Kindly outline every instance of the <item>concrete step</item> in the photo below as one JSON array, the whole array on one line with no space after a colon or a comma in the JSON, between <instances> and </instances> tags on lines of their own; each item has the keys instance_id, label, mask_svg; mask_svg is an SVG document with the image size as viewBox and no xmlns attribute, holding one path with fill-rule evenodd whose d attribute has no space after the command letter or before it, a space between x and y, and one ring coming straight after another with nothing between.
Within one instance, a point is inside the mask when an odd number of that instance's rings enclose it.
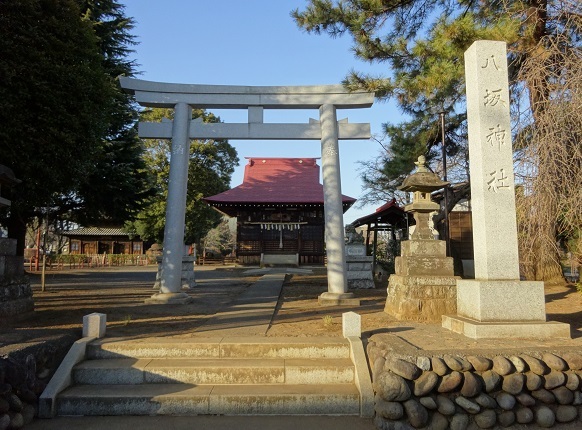
<instances>
[{"instance_id":1,"label":"concrete step","mask_svg":"<svg viewBox=\"0 0 582 430\"><path fill-rule=\"evenodd\" d=\"M182 384L143 384L139 385L77 385L67 389L59 395L57 403L57 415L360 415L360 396L355 386L350 384L296 385L289 384L267 385L204 385Z\"/></svg>"},{"instance_id":2,"label":"concrete step","mask_svg":"<svg viewBox=\"0 0 582 430\"><path fill-rule=\"evenodd\" d=\"M126 358L122 359L100 359L88 360L76 365L73 371L73 378L76 384L127 384L162 383L213 384L327 384L354 383L354 366L349 358L322 359L304 358L296 359L234 358L212 359L167 358L159 359L139 358L141 359Z\"/></svg>"},{"instance_id":3,"label":"concrete step","mask_svg":"<svg viewBox=\"0 0 582 430\"><path fill-rule=\"evenodd\" d=\"M296 338L221 337L217 338L153 338L129 340L110 338L105 338L92 343L87 346L87 359L117 358L252 358L349 358L350 350L348 340L337 338Z\"/></svg>"},{"instance_id":4,"label":"concrete step","mask_svg":"<svg viewBox=\"0 0 582 430\"><path fill-rule=\"evenodd\" d=\"M356 374L350 355L350 343L344 338L266 338L262 337L174 338L127 339L104 338L87 345L86 360L75 365L71 375L74 384L60 393L56 399L56 414L61 415L361 415L360 394L355 382Z\"/></svg>"}]
</instances>

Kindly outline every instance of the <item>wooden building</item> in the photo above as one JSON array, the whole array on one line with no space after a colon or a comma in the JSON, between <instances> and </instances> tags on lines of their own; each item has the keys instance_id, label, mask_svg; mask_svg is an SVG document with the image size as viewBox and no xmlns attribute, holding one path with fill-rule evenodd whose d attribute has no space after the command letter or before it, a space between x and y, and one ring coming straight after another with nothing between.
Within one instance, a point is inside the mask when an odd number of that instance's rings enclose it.
<instances>
[{"instance_id":1,"label":"wooden building","mask_svg":"<svg viewBox=\"0 0 582 430\"><path fill-rule=\"evenodd\" d=\"M450 256L455 260L455 273L461 275L465 278L474 278L474 264L473 233L471 203L470 199L460 198L458 196L464 194L469 187L469 183L458 183L450 186L449 191L452 195L454 199L458 201L453 209L448 215L448 225L450 248ZM443 192L439 191L432 194L432 199L443 207ZM442 237L444 237L443 221L437 228Z\"/></svg>"},{"instance_id":2,"label":"wooden building","mask_svg":"<svg viewBox=\"0 0 582 430\"><path fill-rule=\"evenodd\" d=\"M449 234L451 246L451 256L463 260L474 260L473 244L472 215L471 211L453 211L449 213Z\"/></svg>"},{"instance_id":3,"label":"wooden building","mask_svg":"<svg viewBox=\"0 0 582 430\"><path fill-rule=\"evenodd\" d=\"M245 168L243 183L231 190L203 199L210 205L221 213L237 218L237 259L240 264L323 264L325 260L324 229L324 206L323 187L320 181L320 169L316 158L247 158L248 162ZM356 199L346 196L342 196L344 212L352 206Z\"/></svg>"},{"instance_id":4,"label":"wooden building","mask_svg":"<svg viewBox=\"0 0 582 430\"><path fill-rule=\"evenodd\" d=\"M131 237L120 228L83 227L75 230L64 232L63 235L69 238L69 254L83 254L87 255L104 254L145 254L144 242L139 236Z\"/></svg>"},{"instance_id":5,"label":"wooden building","mask_svg":"<svg viewBox=\"0 0 582 430\"><path fill-rule=\"evenodd\" d=\"M413 220L411 216L404 211L401 207L397 205L396 200L392 200L377 208L374 213L358 218L350 224L365 234L365 242L367 253L374 257L373 264L373 269L375 273L377 262L376 260L377 256L376 248L378 239L378 232L382 231L386 232L390 232L390 240L397 241L396 231L402 231L407 235L409 223ZM398 240L404 240L400 236ZM371 243L372 249L369 248Z\"/></svg>"},{"instance_id":6,"label":"wooden building","mask_svg":"<svg viewBox=\"0 0 582 430\"><path fill-rule=\"evenodd\" d=\"M401 207L396 204L396 200L393 199L376 209L375 212L357 219L350 224L356 228L364 226L361 232L365 232L365 242L368 249L370 243L374 243L377 239L377 231L390 231L392 240L396 240L396 231L408 228L408 222L412 221L412 217L408 216ZM373 233L373 238L369 238L371 233Z\"/></svg>"}]
</instances>

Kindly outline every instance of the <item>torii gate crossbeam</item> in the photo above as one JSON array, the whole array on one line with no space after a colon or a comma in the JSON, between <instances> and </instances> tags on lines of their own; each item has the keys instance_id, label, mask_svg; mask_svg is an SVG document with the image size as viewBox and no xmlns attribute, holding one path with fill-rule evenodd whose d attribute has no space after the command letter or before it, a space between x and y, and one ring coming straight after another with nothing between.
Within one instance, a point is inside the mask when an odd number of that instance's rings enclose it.
<instances>
[{"instance_id":1,"label":"torii gate crossbeam","mask_svg":"<svg viewBox=\"0 0 582 430\"><path fill-rule=\"evenodd\" d=\"M189 300L189 296L181 291L181 279L190 139L321 140L326 242L328 268L328 291L319 297L328 304L339 303L354 296L347 291L345 259L343 215L338 140L343 139L370 139L370 124L351 124L344 120L337 122L336 109L368 108L373 104L375 94L367 92L347 92L341 85L307 86L234 86L161 83L122 77L120 81L123 88L134 95L139 104L146 107L175 108L174 120L160 123L139 123L139 135L143 138L172 138L172 144L162 263L160 293L151 297L161 303L181 303ZM319 109L320 121L312 120L307 124L276 124L263 122L263 109ZM207 124L191 118L191 108L213 109L248 109L248 123L229 124L225 123Z\"/></svg>"}]
</instances>

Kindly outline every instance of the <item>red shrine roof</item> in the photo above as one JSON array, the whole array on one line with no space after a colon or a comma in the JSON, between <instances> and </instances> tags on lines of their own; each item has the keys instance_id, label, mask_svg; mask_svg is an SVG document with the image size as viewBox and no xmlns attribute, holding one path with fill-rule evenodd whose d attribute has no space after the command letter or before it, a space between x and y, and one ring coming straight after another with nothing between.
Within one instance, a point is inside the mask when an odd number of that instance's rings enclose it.
<instances>
[{"instance_id":1,"label":"red shrine roof","mask_svg":"<svg viewBox=\"0 0 582 430\"><path fill-rule=\"evenodd\" d=\"M320 169L316 158L273 158L247 157L248 162L245 167L243 184L224 192L203 199L211 205L220 204L236 205L255 204L324 204L323 186L320 182ZM342 195L342 201L345 206L349 207L357 200L351 197Z\"/></svg>"}]
</instances>

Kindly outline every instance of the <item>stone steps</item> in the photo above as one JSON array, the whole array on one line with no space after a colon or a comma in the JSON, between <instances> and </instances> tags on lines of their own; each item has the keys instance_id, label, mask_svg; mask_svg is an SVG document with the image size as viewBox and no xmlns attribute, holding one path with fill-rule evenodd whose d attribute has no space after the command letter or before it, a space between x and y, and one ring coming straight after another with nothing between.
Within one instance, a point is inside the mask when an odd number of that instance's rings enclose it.
<instances>
[{"instance_id":1,"label":"stone steps","mask_svg":"<svg viewBox=\"0 0 582 430\"><path fill-rule=\"evenodd\" d=\"M277 338L255 337L219 337L215 338L150 338L133 340L113 339L104 339L93 342L87 346L87 359L106 358L168 358L172 357L201 358L243 358L247 357L258 358L350 358L350 348L348 342L343 339L333 338Z\"/></svg>"},{"instance_id":2,"label":"stone steps","mask_svg":"<svg viewBox=\"0 0 582 430\"><path fill-rule=\"evenodd\" d=\"M73 371L73 379L80 384L129 384L162 383L211 384L311 384L334 383L351 383L354 379L354 367L349 359L233 359L188 359L184 358L156 359L142 359L105 359L89 360L76 366Z\"/></svg>"},{"instance_id":3,"label":"stone steps","mask_svg":"<svg viewBox=\"0 0 582 430\"><path fill-rule=\"evenodd\" d=\"M203 414L252 415L360 415L360 394L355 382L355 369L350 357L350 344L346 339L296 338L226 338L188 339L156 338L134 340L102 339L87 345L86 360L76 365L71 372L73 384L58 395L56 405L58 415L199 415Z\"/></svg>"},{"instance_id":4,"label":"stone steps","mask_svg":"<svg viewBox=\"0 0 582 430\"><path fill-rule=\"evenodd\" d=\"M59 415L359 415L359 392L353 384L300 385L203 385L181 384L142 384L140 385L77 385L67 390L59 396L58 405Z\"/></svg>"}]
</instances>

